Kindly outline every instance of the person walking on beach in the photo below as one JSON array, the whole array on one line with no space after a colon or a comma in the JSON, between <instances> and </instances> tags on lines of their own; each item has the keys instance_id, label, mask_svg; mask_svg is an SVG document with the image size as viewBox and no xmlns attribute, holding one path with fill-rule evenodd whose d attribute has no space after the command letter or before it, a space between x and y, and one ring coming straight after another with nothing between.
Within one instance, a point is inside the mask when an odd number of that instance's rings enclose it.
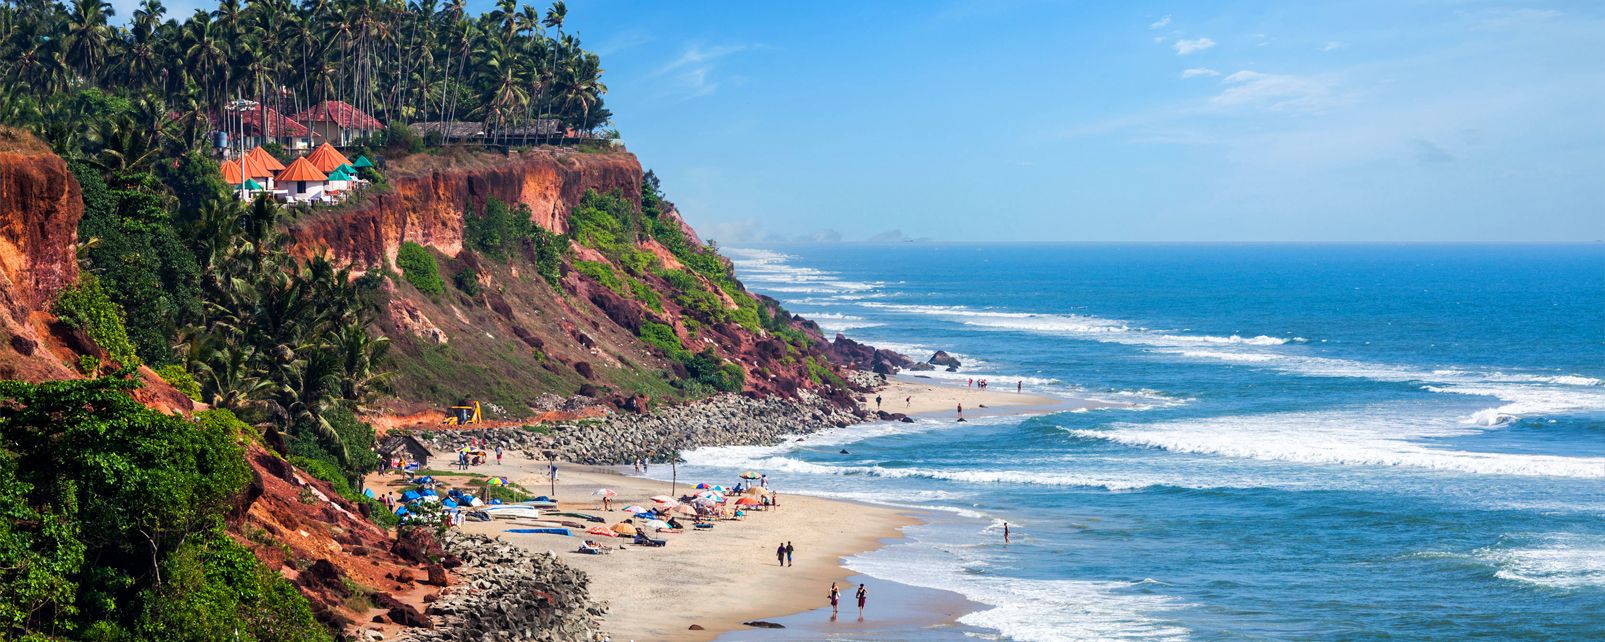
<instances>
[{"instance_id":1,"label":"person walking on beach","mask_svg":"<svg viewBox=\"0 0 1605 642\"><path fill-rule=\"evenodd\" d=\"M839 604L840 595L840 591L836 582L832 582L832 583L827 596L832 609L833 616L837 613Z\"/></svg>"},{"instance_id":2,"label":"person walking on beach","mask_svg":"<svg viewBox=\"0 0 1605 642\"><path fill-rule=\"evenodd\" d=\"M882 397L878 394L875 399L876 406L877 410L881 410L882 401Z\"/></svg>"},{"instance_id":3,"label":"person walking on beach","mask_svg":"<svg viewBox=\"0 0 1605 642\"><path fill-rule=\"evenodd\" d=\"M1017 381L1017 394L1021 393L1023 389L1023 381Z\"/></svg>"},{"instance_id":4,"label":"person walking on beach","mask_svg":"<svg viewBox=\"0 0 1605 642\"><path fill-rule=\"evenodd\" d=\"M864 584L861 583L857 589L856 596L859 612L859 621L862 621L863 617L863 612L867 599L867 590Z\"/></svg>"},{"instance_id":5,"label":"person walking on beach","mask_svg":"<svg viewBox=\"0 0 1605 642\"><path fill-rule=\"evenodd\" d=\"M911 407L911 404L912 396L908 396L905 400L905 407L907 408Z\"/></svg>"},{"instance_id":6,"label":"person walking on beach","mask_svg":"<svg viewBox=\"0 0 1605 642\"><path fill-rule=\"evenodd\" d=\"M792 561L794 549L792 544L789 540L784 546L785 557L787 567L792 566Z\"/></svg>"},{"instance_id":7,"label":"person walking on beach","mask_svg":"<svg viewBox=\"0 0 1605 642\"><path fill-rule=\"evenodd\" d=\"M973 387L975 382L976 381L972 378L971 378L967 380L967 389Z\"/></svg>"},{"instance_id":8,"label":"person walking on beach","mask_svg":"<svg viewBox=\"0 0 1605 642\"><path fill-rule=\"evenodd\" d=\"M778 565L785 566L786 546L783 542L777 548L776 552Z\"/></svg>"},{"instance_id":9,"label":"person walking on beach","mask_svg":"<svg viewBox=\"0 0 1605 642\"><path fill-rule=\"evenodd\" d=\"M963 419L963 409L962 402L957 404L957 413L959 419Z\"/></svg>"},{"instance_id":10,"label":"person walking on beach","mask_svg":"<svg viewBox=\"0 0 1605 642\"><path fill-rule=\"evenodd\" d=\"M503 455L503 450L501 446L497 446L495 453L496 453L496 460L498 465L502 465Z\"/></svg>"}]
</instances>

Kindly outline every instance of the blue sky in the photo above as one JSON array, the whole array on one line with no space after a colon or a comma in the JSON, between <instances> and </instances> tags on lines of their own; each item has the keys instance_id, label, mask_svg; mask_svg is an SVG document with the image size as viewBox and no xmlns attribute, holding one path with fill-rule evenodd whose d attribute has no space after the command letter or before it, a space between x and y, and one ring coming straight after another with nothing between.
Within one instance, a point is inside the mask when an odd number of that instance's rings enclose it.
<instances>
[{"instance_id":1,"label":"blue sky","mask_svg":"<svg viewBox=\"0 0 1605 642\"><path fill-rule=\"evenodd\" d=\"M568 26L603 56L610 103L627 145L663 178L666 191L697 229L725 243L806 239L932 238L937 240L1192 241L1571 241L1605 239L1605 6L1599 3L1383 2L1070 3L1033 1L668 3L574 0Z\"/></svg>"}]
</instances>

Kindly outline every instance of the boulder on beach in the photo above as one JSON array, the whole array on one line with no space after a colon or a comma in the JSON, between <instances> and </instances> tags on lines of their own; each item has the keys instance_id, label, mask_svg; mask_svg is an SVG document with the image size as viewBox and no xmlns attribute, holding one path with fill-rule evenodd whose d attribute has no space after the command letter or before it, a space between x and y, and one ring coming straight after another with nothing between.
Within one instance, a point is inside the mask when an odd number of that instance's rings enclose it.
<instances>
[{"instance_id":1,"label":"boulder on beach","mask_svg":"<svg viewBox=\"0 0 1605 642\"><path fill-rule=\"evenodd\" d=\"M944 351L939 350L933 354L934 355L926 362L935 366L943 366L952 371L963 364L956 358Z\"/></svg>"}]
</instances>

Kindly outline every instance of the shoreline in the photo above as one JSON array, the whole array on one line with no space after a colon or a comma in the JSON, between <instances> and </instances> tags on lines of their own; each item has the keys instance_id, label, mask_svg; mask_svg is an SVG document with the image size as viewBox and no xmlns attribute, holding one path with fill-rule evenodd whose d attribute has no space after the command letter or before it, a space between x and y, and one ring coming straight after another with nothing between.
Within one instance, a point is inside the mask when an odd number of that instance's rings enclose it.
<instances>
[{"instance_id":1,"label":"shoreline","mask_svg":"<svg viewBox=\"0 0 1605 642\"><path fill-rule=\"evenodd\" d=\"M931 509L895 506L787 491L783 475L769 479L771 489L781 493L779 509L752 512L741 522L719 522L712 530L658 534L669 546L651 549L628 544L605 555L584 555L574 551L587 537L618 547L622 540L591 537L578 528L572 536L508 533L521 525L510 521L464 522L460 530L466 534L490 537L534 554L549 552L566 564L584 572L591 599L608 607L599 627L614 640L657 640L806 639L840 633L871 635L888 627L914 631L967 629L957 619L985 607L955 591L906 585L889 578L872 577L872 618L859 624L849 579L868 577L845 566L847 560L906 538L905 528L936 519ZM559 510L603 517L610 526L630 516L619 509L632 504L651 506L650 496L687 494L698 481L733 486L737 479L680 479L671 492L671 482L629 472L624 466L579 464L558 459L559 477L554 488L548 476L548 461L540 450L511 448L502 462L475 466L463 475L505 476L534 495L549 495L561 501ZM1121 404L1007 389L982 391L940 379L893 375L861 402L872 417L857 426L893 421L956 419L956 404L965 403L965 418L1036 415ZM821 621L825 592L834 580L843 590L841 619ZM789 539L797 547L792 567L778 567L775 562L775 546ZM874 396L883 396L883 410L894 397L910 416L884 414L875 420ZM609 512L601 510L598 487L616 490ZM798 425L796 435L852 427ZM743 623L784 621L790 629L757 629ZM450 469L451 450L437 454L436 470ZM651 463L648 473L665 473L663 463Z\"/></svg>"},{"instance_id":2,"label":"shoreline","mask_svg":"<svg viewBox=\"0 0 1605 642\"><path fill-rule=\"evenodd\" d=\"M602 624L613 640L711 640L728 633L752 630L742 623L813 610L823 603L829 584L857 574L841 565L845 558L874 550L903 537L902 528L921 522L912 511L851 501L782 493L779 509L753 512L741 522L720 522L711 530L656 535L670 543L665 548L647 548L579 533L572 537L506 533L517 526L508 521L464 522L462 532L495 538L534 553L553 551L563 562L586 573L592 599L608 606ZM559 509L603 517L611 525L629 516L620 509L630 504L650 505L649 496L671 493L670 482L626 474L616 468L560 464L555 497L561 501ZM544 461L510 461L477 467L473 472L505 476L533 492L548 493L551 488ZM622 548L605 555L584 555L573 551L586 538ZM774 548L783 540L797 547L791 567L776 566ZM599 487L617 491L609 511L600 510L600 499L590 494ZM680 481L673 493L686 494L695 482Z\"/></svg>"}]
</instances>

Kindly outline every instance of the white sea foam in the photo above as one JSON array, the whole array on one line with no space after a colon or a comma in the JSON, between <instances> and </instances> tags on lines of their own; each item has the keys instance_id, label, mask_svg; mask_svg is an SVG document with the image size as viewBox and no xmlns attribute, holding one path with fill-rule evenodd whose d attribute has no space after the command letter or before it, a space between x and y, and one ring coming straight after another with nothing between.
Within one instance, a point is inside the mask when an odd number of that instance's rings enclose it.
<instances>
[{"instance_id":1,"label":"white sea foam","mask_svg":"<svg viewBox=\"0 0 1605 642\"><path fill-rule=\"evenodd\" d=\"M1605 587L1605 536L1565 533L1554 533L1537 537L1536 545L1510 548L1491 547L1478 550L1477 557L1497 568L1496 577L1507 580L1564 590Z\"/></svg>"},{"instance_id":2,"label":"white sea foam","mask_svg":"<svg viewBox=\"0 0 1605 642\"><path fill-rule=\"evenodd\" d=\"M870 554L849 559L846 565L856 572L921 587L958 592L973 601L986 605L984 609L960 617L960 623L998 631L1009 639L1023 642L1139 638L1153 640L1186 640L1189 631L1175 622L1163 620L1165 613L1185 606L1173 597L1143 592L1149 588L1137 582L1025 579L990 574L982 551L973 547L932 545L917 541L888 547Z\"/></svg>"},{"instance_id":3,"label":"white sea foam","mask_svg":"<svg viewBox=\"0 0 1605 642\"><path fill-rule=\"evenodd\" d=\"M1353 410L1220 417L1141 425L1119 423L1106 430L1071 429L1067 432L1080 438L1103 439L1132 446L1157 448L1175 452L1309 464L1407 467L1478 474L1605 479L1605 458L1461 451L1426 446L1419 440L1468 434L1476 429L1454 421L1410 415L1387 406Z\"/></svg>"}]
</instances>

